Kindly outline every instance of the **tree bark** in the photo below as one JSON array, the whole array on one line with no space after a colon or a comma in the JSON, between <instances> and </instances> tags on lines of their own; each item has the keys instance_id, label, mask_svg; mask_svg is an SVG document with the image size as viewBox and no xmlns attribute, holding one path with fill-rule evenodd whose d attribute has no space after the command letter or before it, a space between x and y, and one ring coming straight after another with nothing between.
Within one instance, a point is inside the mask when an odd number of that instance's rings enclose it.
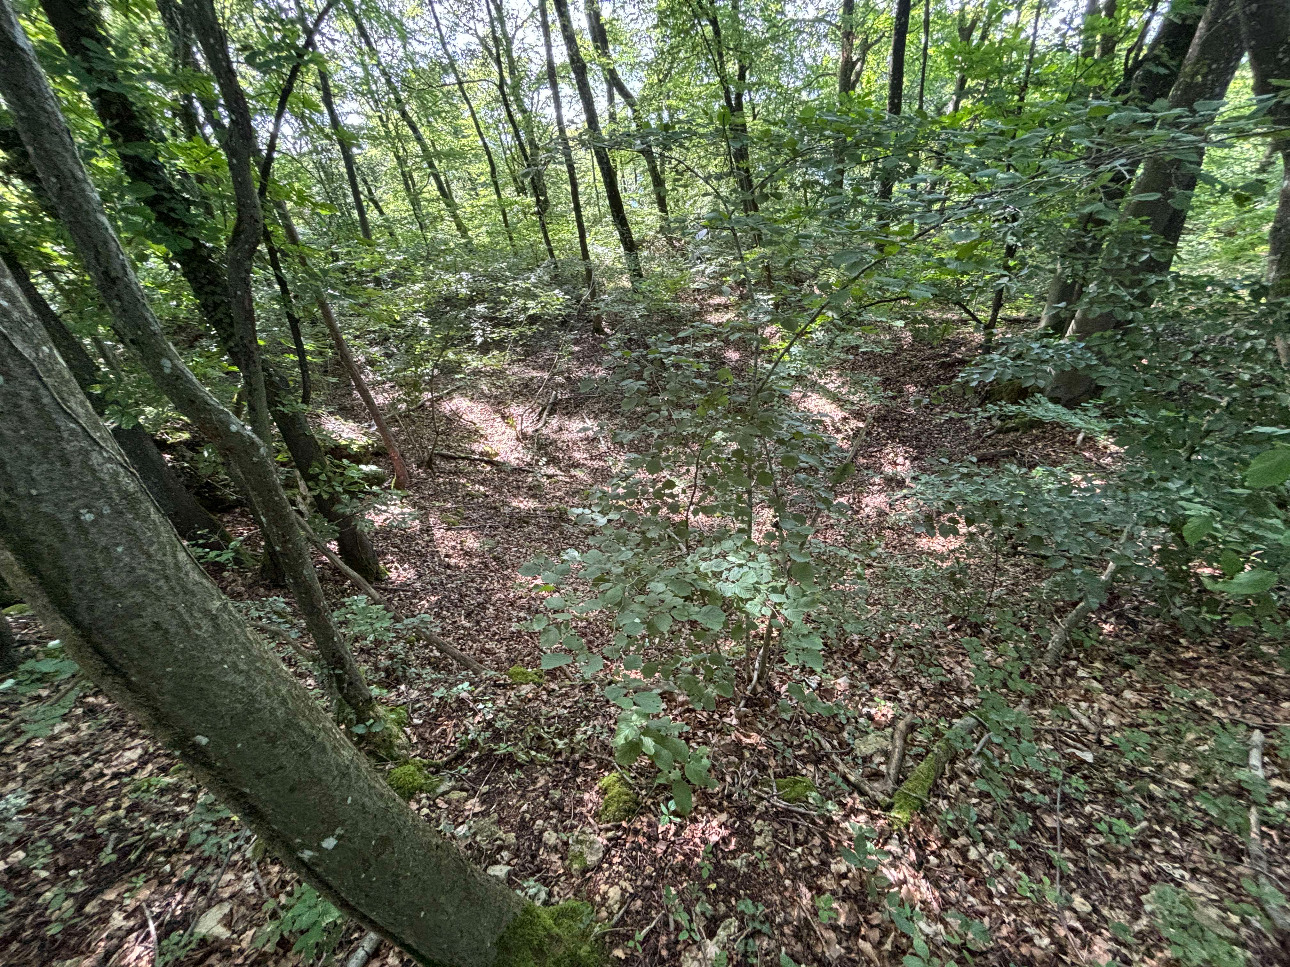
<instances>
[{"instance_id":1,"label":"tree bark","mask_svg":"<svg viewBox=\"0 0 1290 967\"><path fill-rule=\"evenodd\" d=\"M1111 179L1098 191L1102 209L1082 216L1071 229L1051 281L1039 328L1058 336L1065 334L1074 318L1089 270L1093 267L1102 248L1101 234L1122 202L1137 171L1138 161L1134 159L1113 169ZM1114 92L1132 106L1146 108L1169 95L1197 31L1207 0L1190 1L1170 10L1144 56L1132 68ZM1111 160L1100 153L1090 156L1090 166L1096 168Z\"/></svg>"},{"instance_id":2,"label":"tree bark","mask_svg":"<svg viewBox=\"0 0 1290 967\"><path fill-rule=\"evenodd\" d=\"M532 115L525 102L510 35L507 30L500 0L490 0L486 7L492 44L491 54L498 77L498 94L524 168L518 175L518 188L522 194L526 186L532 191L535 209L545 249L550 260L554 263L556 258L547 220L550 204L544 169L536 137Z\"/></svg>"},{"instance_id":3,"label":"tree bark","mask_svg":"<svg viewBox=\"0 0 1290 967\"><path fill-rule=\"evenodd\" d=\"M1243 36L1248 50L1256 95L1269 98L1279 96L1270 106L1268 114L1280 132L1271 146L1281 155L1283 176L1275 217L1270 231L1267 276L1270 298L1275 300L1290 298L1290 132L1290 102L1286 98L1286 82L1290 80L1290 7L1282 0L1237 0ZM1283 340L1290 336L1290 325L1283 324L1283 331L1274 334Z\"/></svg>"},{"instance_id":4,"label":"tree bark","mask_svg":"<svg viewBox=\"0 0 1290 967\"><path fill-rule=\"evenodd\" d=\"M256 636L177 540L86 403L1 268L0 405L8 418L0 422L0 568L89 677L169 748L281 858L346 914L404 949L421 963L469 967L551 963L556 953L587 942L473 866L463 854L409 809Z\"/></svg>"},{"instance_id":5,"label":"tree bark","mask_svg":"<svg viewBox=\"0 0 1290 967\"><path fill-rule=\"evenodd\" d=\"M543 38L548 86L551 92L559 142L569 184L571 202L584 272L584 282L590 295L595 295L596 287L589 250L587 231L580 198L578 177L563 112L555 63L546 0L538 0L539 19Z\"/></svg>"},{"instance_id":6,"label":"tree bark","mask_svg":"<svg viewBox=\"0 0 1290 967\"><path fill-rule=\"evenodd\" d=\"M911 0L896 0L888 86L887 107L888 114L900 116L902 112L905 74L905 61L911 9Z\"/></svg>"},{"instance_id":7,"label":"tree bark","mask_svg":"<svg viewBox=\"0 0 1290 967\"><path fill-rule=\"evenodd\" d=\"M362 722L376 714L375 703L351 654L334 625L306 543L278 479L276 466L265 444L199 383L167 340L83 166L53 92L8 0L0 0L0 91L14 116L15 124L48 193L106 306L119 339L130 349L157 386L220 452L231 474L251 500L266 531L265 538L279 554L291 590L323 660L324 681ZM9 316L21 311L9 306Z\"/></svg>"},{"instance_id":8,"label":"tree bark","mask_svg":"<svg viewBox=\"0 0 1290 967\"><path fill-rule=\"evenodd\" d=\"M628 272L632 279L643 278L639 255L620 190L617 175L608 151L599 121L595 102L588 78L586 63L581 53L569 12L568 0L553 0L573 77L584 111L585 121L594 159L602 177L606 201L620 242Z\"/></svg>"},{"instance_id":9,"label":"tree bark","mask_svg":"<svg viewBox=\"0 0 1290 967\"><path fill-rule=\"evenodd\" d=\"M167 464L155 441L142 426L136 424L130 427L116 426L111 431L119 446L129 459L150 494L181 537L192 542L218 548L228 548L233 540L219 520L199 504ZM106 381L100 368L36 287L6 239L0 236L0 260L10 272L16 285L66 364L91 406L100 417L106 412L106 403L95 387Z\"/></svg>"},{"instance_id":10,"label":"tree bark","mask_svg":"<svg viewBox=\"0 0 1290 967\"><path fill-rule=\"evenodd\" d=\"M513 254L518 254L515 241L502 191L495 158L481 125L473 102L462 79L456 58L452 52L443 29L433 0L429 0L428 4L440 43L441 48L447 60L457 89L466 107L478 140L486 159L491 183L500 214L501 221Z\"/></svg>"},{"instance_id":11,"label":"tree bark","mask_svg":"<svg viewBox=\"0 0 1290 967\"><path fill-rule=\"evenodd\" d=\"M1156 287L1169 270L1182 233L1205 153L1204 134L1213 120L1243 54L1235 0L1210 0L1169 98L1169 108L1191 112L1176 128L1184 141L1168 152L1159 152L1147 158L1134 182L1122 215L1127 231L1105 252L1099 266L1100 305L1086 305L1078 310L1067 335L1077 339L1129 325L1153 300ZM1057 374L1046 391L1050 399L1071 406L1091 398L1098 388L1083 371L1071 370Z\"/></svg>"},{"instance_id":12,"label":"tree bark","mask_svg":"<svg viewBox=\"0 0 1290 967\"><path fill-rule=\"evenodd\" d=\"M79 64L88 80L87 93L115 148L124 171L161 230L160 241L165 245L196 297L203 320L239 369L253 364L244 359L230 306L227 272L206 240L199 229L206 217L201 206L188 197L170 177L160 159L162 153L145 117L125 92L125 86L107 56L111 48L93 0L49 0L43 7L66 52ZM328 460L281 373L266 360L264 367L265 388L271 412L294 463L316 494L325 489L319 485L328 478ZM339 529L339 543L344 560L370 580L380 580L384 571L367 534L327 496L315 496L319 511Z\"/></svg>"},{"instance_id":13,"label":"tree bark","mask_svg":"<svg viewBox=\"0 0 1290 967\"><path fill-rule=\"evenodd\" d=\"M670 217L666 186L654 149L646 132L646 126L636 97L621 78L613 62L607 34L598 0L586 0L586 12L594 46L601 59L606 81L611 90L616 90L627 105L640 140L639 152L645 162L657 210L664 225Z\"/></svg>"}]
</instances>

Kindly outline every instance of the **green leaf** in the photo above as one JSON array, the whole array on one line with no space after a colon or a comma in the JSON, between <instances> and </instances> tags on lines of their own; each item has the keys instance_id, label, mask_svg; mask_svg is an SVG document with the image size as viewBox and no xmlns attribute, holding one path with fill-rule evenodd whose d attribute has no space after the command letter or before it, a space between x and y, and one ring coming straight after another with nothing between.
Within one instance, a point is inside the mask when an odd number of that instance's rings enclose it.
<instances>
[{"instance_id":1,"label":"green leaf","mask_svg":"<svg viewBox=\"0 0 1290 967\"><path fill-rule=\"evenodd\" d=\"M1203 515L1190 518L1182 528L1182 534L1187 544L1194 545L1205 536L1213 531L1215 525L1212 518Z\"/></svg>"},{"instance_id":2,"label":"green leaf","mask_svg":"<svg viewBox=\"0 0 1290 967\"><path fill-rule=\"evenodd\" d=\"M653 714L657 714L663 712L663 704L659 692L649 691L636 693L633 697L636 706L648 713Z\"/></svg>"},{"instance_id":3,"label":"green leaf","mask_svg":"<svg viewBox=\"0 0 1290 967\"><path fill-rule=\"evenodd\" d=\"M1279 447L1264 452L1253 460L1245 475L1246 486L1254 489L1281 485L1290 479L1290 448Z\"/></svg>"},{"instance_id":4,"label":"green leaf","mask_svg":"<svg viewBox=\"0 0 1290 967\"><path fill-rule=\"evenodd\" d=\"M720 607L713 605L707 605L700 610L695 616L695 620L709 630L719 630L724 626L725 620L725 615Z\"/></svg>"},{"instance_id":5,"label":"green leaf","mask_svg":"<svg viewBox=\"0 0 1290 967\"><path fill-rule=\"evenodd\" d=\"M1275 572L1255 568L1243 572L1229 580L1219 581L1204 579L1205 585L1211 590L1238 596L1251 596L1266 592L1277 583L1277 576Z\"/></svg>"},{"instance_id":6,"label":"green leaf","mask_svg":"<svg viewBox=\"0 0 1290 967\"><path fill-rule=\"evenodd\" d=\"M693 794L691 786L682 779L675 779L672 785L672 796L675 801L677 812L683 815L687 815L693 811Z\"/></svg>"},{"instance_id":7,"label":"green leaf","mask_svg":"<svg viewBox=\"0 0 1290 967\"><path fill-rule=\"evenodd\" d=\"M573 657L567 654L551 652L543 655L540 662L540 667L544 670L551 670L568 664L573 661Z\"/></svg>"}]
</instances>

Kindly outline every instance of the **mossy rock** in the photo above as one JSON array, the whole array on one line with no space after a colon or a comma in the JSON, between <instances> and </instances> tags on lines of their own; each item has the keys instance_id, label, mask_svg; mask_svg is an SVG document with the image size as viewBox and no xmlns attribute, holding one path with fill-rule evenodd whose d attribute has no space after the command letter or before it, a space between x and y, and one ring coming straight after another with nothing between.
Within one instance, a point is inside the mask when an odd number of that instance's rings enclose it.
<instances>
[{"instance_id":1,"label":"mossy rock","mask_svg":"<svg viewBox=\"0 0 1290 967\"><path fill-rule=\"evenodd\" d=\"M516 685L533 684L538 684L542 683L544 679L542 673L527 668L521 665L516 665L508 669L506 673L511 682Z\"/></svg>"},{"instance_id":2,"label":"mossy rock","mask_svg":"<svg viewBox=\"0 0 1290 967\"><path fill-rule=\"evenodd\" d=\"M640 801L631 785L620 773L614 772L599 780L598 787L603 795L602 803L596 817L601 823L614 823L627 821L637 814L640 806Z\"/></svg>"},{"instance_id":3,"label":"mossy rock","mask_svg":"<svg viewBox=\"0 0 1290 967\"><path fill-rule=\"evenodd\" d=\"M815 783L811 780L802 776L790 776L775 780L776 791L780 799L789 804L797 804L807 801L817 790Z\"/></svg>"},{"instance_id":4,"label":"mossy rock","mask_svg":"<svg viewBox=\"0 0 1290 967\"><path fill-rule=\"evenodd\" d=\"M603 953L593 939L592 928L594 912L589 904L571 900L554 907L541 907L528 903L511 922L498 940L495 967L602 967L606 962Z\"/></svg>"},{"instance_id":5,"label":"mossy rock","mask_svg":"<svg viewBox=\"0 0 1290 967\"><path fill-rule=\"evenodd\" d=\"M388 772L387 782L396 793L406 800L410 800L416 795L422 792L434 792L439 786L439 780L430 774L423 762L417 759L410 759Z\"/></svg>"}]
</instances>

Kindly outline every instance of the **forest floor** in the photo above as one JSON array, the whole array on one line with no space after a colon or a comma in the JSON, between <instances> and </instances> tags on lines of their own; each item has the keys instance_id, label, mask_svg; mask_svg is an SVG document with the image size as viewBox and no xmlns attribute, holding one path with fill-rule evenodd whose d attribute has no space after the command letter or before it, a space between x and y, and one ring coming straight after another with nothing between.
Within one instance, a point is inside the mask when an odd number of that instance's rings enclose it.
<instances>
[{"instance_id":1,"label":"forest floor","mask_svg":"<svg viewBox=\"0 0 1290 967\"><path fill-rule=\"evenodd\" d=\"M1241 823L1250 803L1239 772L1220 763L1243 757L1248 727L1268 732L1267 772L1276 800L1290 796L1290 675L1239 637L1194 639L1150 616L1149 602L1113 593L1059 673L1032 682L1033 739L997 751L1018 760L1049 750L1043 764L1018 761L1004 779L989 765L994 748L960 754L911 828L896 833L884 808L837 779L834 752L874 783L883 777L894 718L917 714L906 768L921 760L939 728L975 707L980 689L962 639L989 640L990 629L956 615L956 598L917 573L944 567L962 551L956 541L919 534L896 510L911 473L942 460L1007 460L1025 466L1112 459L1095 444L1051 427L999 434L994 423L957 416L963 400L941 393L976 350L956 335L929 346L895 330L882 350L852 353L838 377L859 376L882 390L858 405L820 394L817 403L845 448L864 427L846 500L883 548L869 575L869 609L896 609L891 634L833 647L820 697L847 707L847 717L780 713L777 677L762 699L701 712L670 696L667 711L690 726L689 743L710 745L717 788L699 792L691 817L660 815L666 796L644 767L633 770L643 807L630 821L600 824L598 780L614 770L610 744L617 710L591 684L557 669L537 684L472 683L426 645L355 642L360 659L393 704L407 706L412 755L452 761L437 792L417 794L411 805L491 872L538 900L587 899L606 924L605 943L616 963L694 967L729 964L897 965L912 948L885 908L888 888L927 918L915 928L943 957L988 964L1166 963L1169 946L1160 924L1190 944L1228 937L1267 963L1285 963L1233 908L1249 870ZM0 965L258 965L299 963L314 939L347 958L363 931L327 921L310 902L285 903L299 882L125 714L51 658L0 697ZM612 473L617 401L577 392L580 379L602 371L599 341L587 333L558 350L548 341L512 348L505 367L477 374L456 394L403 416L399 430L420 465L412 492L378 522L377 542L391 573L383 589L405 612L434 615L442 635L496 671L539 665L537 634L519 628L541 605L517 571L531 557L577 545L583 533L567 514ZM1035 603L1043 563L1024 556L975 562L966 592L988 590L992 607L1042 640L1072 602ZM248 602L279 594L244 570L213 569L231 596ZM791 803L777 795L774 778L807 776L819 793ZM31 658L49 639L28 615L12 621ZM856 824L876 849L858 866L844 858ZM1178 888L1191 918L1147 895L1157 883ZM1274 870L1286 871L1287 845L1276 828L1264 832ZM554 387L559 402L540 429L519 440L515 427L532 426ZM488 457L501 463L439 458L425 467L426 449ZM371 964L412 964L386 944ZM335 601L353 594L323 566ZM988 930L988 942L970 941L967 920ZM339 419L331 431L362 433Z\"/></svg>"}]
</instances>

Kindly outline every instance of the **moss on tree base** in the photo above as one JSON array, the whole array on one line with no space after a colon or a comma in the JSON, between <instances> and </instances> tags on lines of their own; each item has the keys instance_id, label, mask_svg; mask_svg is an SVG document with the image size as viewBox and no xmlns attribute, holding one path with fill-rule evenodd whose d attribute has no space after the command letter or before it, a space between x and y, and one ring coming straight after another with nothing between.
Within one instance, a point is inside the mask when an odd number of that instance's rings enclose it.
<instances>
[{"instance_id":1,"label":"moss on tree base","mask_svg":"<svg viewBox=\"0 0 1290 967\"><path fill-rule=\"evenodd\" d=\"M603 967L604 958L591 933L593 910L588 904L578 901L567 901L555 907L541 907L528 903L511 922L498 940L495 967Z\"/></svg>"}]
</instances>

